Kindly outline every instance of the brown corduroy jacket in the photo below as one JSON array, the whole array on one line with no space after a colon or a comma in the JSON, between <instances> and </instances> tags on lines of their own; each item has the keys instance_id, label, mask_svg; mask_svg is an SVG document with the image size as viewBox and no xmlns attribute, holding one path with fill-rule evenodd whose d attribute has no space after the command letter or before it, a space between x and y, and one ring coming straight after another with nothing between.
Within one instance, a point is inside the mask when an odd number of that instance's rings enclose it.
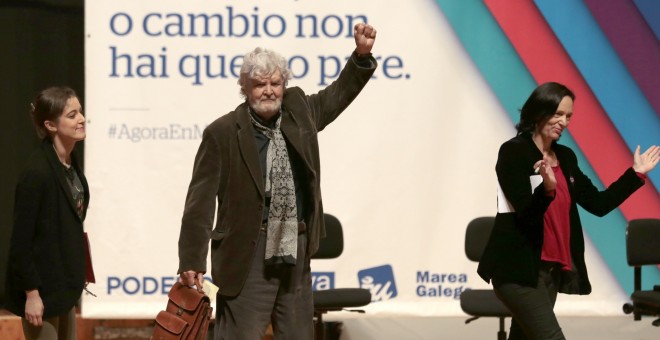
<instances>
[{"instance_id":1,"label":"brown corduroy jacket","mask_svg":"<svg viewBox=\"0 0 660 340\"><path fill-rule=\"evenodd\" d=\"M211 243L212 277L221 295L232 296L238 295L246 279L250 262L253 257L262 220L262 211L264 207L264 188L252 124L249 117L247 104L243 103L233 111L217 119L206 128L194 162L193 173L186 199L179 241L179 272L188 271L206 272L209 239ZM281 130L290 149L297 154L293 156L303 163L304 172L302 181L304 194L306 199L304 220L307 226L308 247L307 254L313 254L318 249L319 239L325 235L320 184L320 165L317 133L334 120L357 96L375 71L377 61L370 56L370 67L358 66L355 52L348 60L337 80L316 94L306 95L299 87L287 88L283 96ZM215 217L216 223L212 229Z\"/></svg>"}]
</instances>

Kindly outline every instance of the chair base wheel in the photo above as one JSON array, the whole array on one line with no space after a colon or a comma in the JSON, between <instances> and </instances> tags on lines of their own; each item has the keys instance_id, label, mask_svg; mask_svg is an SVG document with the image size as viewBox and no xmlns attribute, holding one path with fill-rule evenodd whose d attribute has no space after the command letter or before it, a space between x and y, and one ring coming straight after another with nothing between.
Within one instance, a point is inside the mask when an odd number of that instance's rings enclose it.
<instances>
[{"instance_id":1,"label":"chair base wheel","mask_svg":"<svg viewBox=\"0 0 660 340\"><path fill-rule=\"evenodd\" d=\"M623 306L623 311L625 314L629 314L633 313L634 309L633 305L630 303L625 303Z\"/></svg>"}]
</instances>

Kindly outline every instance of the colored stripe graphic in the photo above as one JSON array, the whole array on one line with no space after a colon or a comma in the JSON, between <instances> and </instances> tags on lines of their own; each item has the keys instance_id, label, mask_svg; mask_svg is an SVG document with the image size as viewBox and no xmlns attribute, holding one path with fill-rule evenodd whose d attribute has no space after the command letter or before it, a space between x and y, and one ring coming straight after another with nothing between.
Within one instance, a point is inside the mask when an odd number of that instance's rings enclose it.
<instances>
[{"instance_id":1,"label":"colored stripe graphic","mask_svg":"<svg viewBox=\"0 0 660 340\"><path fill-rule=\"evenodd\" d=\"M559 7L556 1L537 0L536 4L555 34L559 39L609 117L623 138L629 150L634 151L637 144L644 148L659 143L660 129L660 118L648 102L606 38L602 33L587 7L580 1L563 1ZM660 62L660 45L653 43L649 46L627 46L627 48L637 47L637 50L629 50L625 53L632 56L637 55L644 59L643 55L651 55L655 49ZM607 7L618 12L610 12L613 16L625 12L626 6L613 6L622 0L611 0L601 3L600 8ZM650 181L649 185L655 184L656 192L660 183L660 172L653 171L648 174ZM657 74L658 78L653 81L660 86L660 63L654 68L646 72L650 75ZM657 95L656 101L660 104L660 87L651 90ZM625 14L621 20L630 27L635 26L625 20ZM619 37L631 41L636 40L633 36ZM630 36L638 33L629 30ZM621 34L627 32L622 27ZM632 3L626 2L634 9ZM615 18L607 18L619 22ZM584 41L590 41L587 46Z\"/></svg>"},{"instance_id":2,"label":"colored stripe graphic","mask_svg":"<svg viewBox=\"0 0 660 340\"><path fill-rule=\"evenodd\" d=\"M444 15L474 63L499 100L505 111L514 123L519 119L518 110L537 85L506 37L481 0L456 1L452 0L436 0ZM626 221L618 209L601 218L592 215L579 208L583 226L587 233L623 289L629 293L634 289L631 278L632 272L625 259L625 231ZM568 130L562 137L562 144L571 148L575 152L582 171L590 178L598 188L604 187ZM660 280L660 272L644 276L645 285Z\"/></svg>"},{"instance_id":3,"label":"colored stripe graphic","mask_svg":"<svg viewBox=\"0 0 660 340\"><path fill-rule=\"evenodd\" d=\"M635 5L630 0L610 0L606 1L592 0L585 0L586 5L596 21L636 82L655 112L656 124L660 126L660 44ZM580 32L576 27L573 31ZM658 183L656 180L656 189Z\"/></svg>"},{"instance_id":4,"label":"colored stripe graphic","mask_svg":"<svg viewBox=\"0 0 660 340\"><path fill-rule=\"evenodd\" d=\"M640 13L644 16L645 20L653 32L657 40L660 40L660 1L656 0L633 0Z\"/></svg>"},{"instance_id":5,"label":"colored stripe graphic","mask_svg":"<svg viewBox=\"0 0 660 340\"><path fill-rule=\"evenodd\" d=\"M617 179L632 162L632 156L590 89L555 36L532 1L524 0L512 0L506 1L486 0L485 3L509 39L536 81L542 83L549 81L556 81L566 84L576 93L575 116L568 128L603 183L608 185ZM660 197L652 185L645 185L619 207L627 220L649 217L660 218Z\"/></svg>"}]
</instances>

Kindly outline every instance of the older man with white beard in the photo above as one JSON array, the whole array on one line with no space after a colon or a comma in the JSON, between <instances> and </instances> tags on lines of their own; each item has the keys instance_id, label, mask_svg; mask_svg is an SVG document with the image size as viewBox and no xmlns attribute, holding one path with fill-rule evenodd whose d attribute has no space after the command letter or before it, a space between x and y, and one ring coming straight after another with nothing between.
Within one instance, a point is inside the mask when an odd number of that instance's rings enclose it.
<instances>
[{"instance_id":1,"label":"older man with white beard","mask_svg":"<svg viewBox=\"0 0 660 340\"><path fill-rule=\"evenodd\" d=\"M203 282L209 240L211 240L212 279L219 288L217 297L215 339L262 339L269 323L273 325L275 339L313 339L313 303L311 281L310 256L317 251L320 238L325 236L320 185L320 166L317 133L339 116L357 96L375 71L377 64L371 53L377 31L370 25L361 23L354 27L355 49L338 78L329 86L315 94L307 95L298 87L286 88L291 73L284 58L273 51L257 48L245 56L238 83L246 100L233 111L219 118L206 128L196 157L183 215L179 241L179 266L180 282L189 285Z\"/></svg>"}]
</instances>

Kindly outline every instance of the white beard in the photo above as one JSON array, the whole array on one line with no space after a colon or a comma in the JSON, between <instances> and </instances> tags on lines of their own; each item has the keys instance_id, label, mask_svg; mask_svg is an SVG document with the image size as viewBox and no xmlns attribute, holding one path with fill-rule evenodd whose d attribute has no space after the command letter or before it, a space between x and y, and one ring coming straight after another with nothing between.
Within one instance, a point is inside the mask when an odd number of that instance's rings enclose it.
<instances>
[{"instance_id":1,"label":"white beard","mask_svg":"<svg viewBox=\"0 0 660 340\"><path fill-rule=\"evenodd\" d=\"M254 101L250 103L253 110L260 116L272 116L279 112L282 102L280 98L274 102L269 101L267 102L263 100Z\"/></svg>"}]
</instances>

